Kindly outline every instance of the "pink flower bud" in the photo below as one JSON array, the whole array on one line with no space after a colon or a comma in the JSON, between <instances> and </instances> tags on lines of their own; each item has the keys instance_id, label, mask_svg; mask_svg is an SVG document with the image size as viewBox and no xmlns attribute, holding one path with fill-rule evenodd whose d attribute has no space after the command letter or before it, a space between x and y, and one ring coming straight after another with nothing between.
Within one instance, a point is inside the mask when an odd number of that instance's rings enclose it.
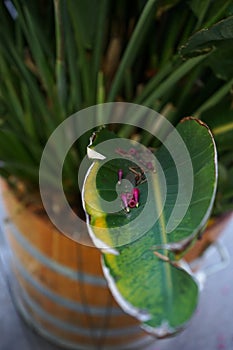
<instances>
[{"instance_id":1,"label":"pink flower bud","mask_svg":"<svg viewBox=\"0 0 233 350\"><path fill-rule=\"evenodd\" d=\"M124 207L124 208L128 213L129 211L128 202L127 198L127 194L126 193L122 193L121 195L121 199L123 203Z\"/></svg>"},{"instance_id":2,"label":"pink flower bud","mask_svg":"<svg viewBox=\"0 0 233 350\"><path fill-rule=\"evenodd\" d=\"M122 179L123 175L123 171L124 170L120 169L118 171L118 183L120 186Z\"/></svg>"},{"instance_id":3,"label":"pink flower bud","mask_svg":"<svg viewBox=\"0 0 233 350\"><path fill-rule=\"evenodd\" d=\"M138 188L133 188L132 192L133 194L134 199L136 203L136 207L140 206L139 205L139 198L140 192Z\"/></svg>"}]
</instances>

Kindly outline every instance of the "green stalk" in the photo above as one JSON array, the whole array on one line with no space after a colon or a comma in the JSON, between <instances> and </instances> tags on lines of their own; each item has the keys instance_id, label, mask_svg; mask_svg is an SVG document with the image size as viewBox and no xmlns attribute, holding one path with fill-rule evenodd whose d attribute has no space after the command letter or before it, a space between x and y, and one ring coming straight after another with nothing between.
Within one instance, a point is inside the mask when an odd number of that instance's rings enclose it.
<instances>
[{"instance_id":1,"label":"green stalk","mask_svg":"<svg viewBox=\"0 0 233 350\"><path fill-rule=\"evenodd\" d=\"M95 102L93 96L93 88L91 80L91 74L90 64L85 48L85 44L82 39L81 32L80 24L77 15L81 15L76 11L76 5L75 7L76 2L72 1L68 1L67 4L74 31L74 33L77 49L78 55L79 67L81 78L81 83L83 90L83 107L89 106L93 104Z\"/></svg>"},{"instance_id":2,"label":"green stalk","mask_svg":"<svg viewBox=\"0 0 233 350\"><path fill-rule=\"evenodd\" d=\"M15 21L15 25L16 39L16 45L18 52L20 52L22 55L24 47L23 46L23 36L22 29L18 21Z\"/></svg>"},{"instance_id":3,"label":"green stalk","mask_svg":"<svg viewBox=\"0 0 233 350\"><path fill-rule=\"evenodd\" d=\"M167 64L168 60L174 56L176 52L176 47L178 38L180 37L180 33L183 33L183 26L187 27L185 25L187 21L187 15L186 11L181 13L176 11L177 12L172 12L172 17L171 15L168 19L168 27L166 22L166 29L162 38L161 42L163 43L161 55L160 59L159 70L165 65ZM170 29L173 28L173 30Z\"/></svg>"},{"instance_id":4,"label":"green stalk","mask_svg":"<svg viewBox=\"0 0 233 350\"><path fill-rule=\"evenodd\" d=\"M97 28L95 40L95 44L93 48L93 56L92 60L93 68L93 84L96 84L96 94L97 104L98 102L99 104L97 94L98 96L98 88L99 84L98 83L100 66L104 41L105 32L107 16L108 12L109 1L107 0L100 0L100 5L98 16L97 24Z\"/></svg>"},{"instance_id":5,"label":"green stalk","mask_svg":"<svg viewBox=\"0 0 233 350\"><path fill-rule=\"evenodd\" d=\"M125 51L115 76L108 96L107 101L110 102L115 100L116 96L123 84L126 70L129 68L135 59L137 54L139 51L143 42L148 31L149 27L154 19L154 15L155 7L157 0L148 0L143 10L139 19L132 35Z\"/></svg>"},{"instance_id":6,"label":"green stalk","mask_svg":"<svg viewBox=\"0 0 233 350\"><path fill-rule=\"evenodd\" d=\"M54 0L55 27L56 33L56 63L55 67L56 75L57 88L58 96L60 100L60 105L63 111L64 115L67 109L66 105L67 101L66 70L65 62L64 43L64 30L63 25L64 13L65 9L64 8L64 4L63 0ZM64 176L74 183L75 181L74 177L75 161L76 156L73 152L69 152L64 163L63 168ZM66 142L66 135L62 135L64 139L61 144Z\"/></svg>"},{"instance_id":7,"label":"green stalk","mask_svg":"<svg viewBox=\"0 0 233 350\"><path fill-rule=\"evenodd\" d=\"M201 63L201 61L205 59L207 55L203 55L198 57L192 58L183 63L169 76L154 90L150 94L150 95L143 100L137 98L134 102L139 104L138 100L139 100L141 104L156 109L155 106L156 100L160 98L167 93L168 95L169 90L174 87L177 82L182 78L197 65ZM129 136L132 128L123 126L120 131L121 137L125 137ZM169 71L172 67L169 63L164 69L163 73ZM141 118L140 112L139 115L135 114L134 118L135 122ZM156 76L155 79L157 84L159 80Z\"/></svg>"},{"instance_id":8,"label":"green stalk","mask_svg":"<svg viewBox=\"0 0 233 350\"><path fill-rule=\"evenodd\" d=\"M35 128L35 123L33 119L33 115L32 111L33 107L31 104L30 96L29 95L27 85L22 80L21 85L22 97L23 101L24 115L24 123L27 134L34 140L39 141L38 138L38 137L39 136L37 131Z\"/></svg>"},{"instance_id":9,"label":"green stalk","mask_svg":"<svg viewBox=\"0 0 233 350\"><path fill-rule=\"evenodd\" d=\"M178 48L180 48L187 42L191 35L193 35L194 31L193 29L195 25L196 21L196 17L194 16L190 16L190 12L188 10L184 27L182 31L181 36L179 41Z\"/></svg>"},{"instance_id":10,"label":"green stalk","mask_svg":"<svg viewBox=\"0 0 233 350\"><path fill-rule=\"evenodd\" d=\"M185 111L186 106L189 105L190 101L189 100L190 96L192 96L192 90L197 80L201 75L202 70L203 66L197 66L188 76L186 79L185 84L182 90L180 91L178 99L176 103L176 112L175 112L173 117L178 121L183 113L187 113Z\"/></svg>"},{"instance_id":11,"label":"green stalk","mask_svg":"<svg viewBox=\"0 0 233 350\"><path fill-rule=\"evenodd\" d=\"M99 72L98 76L97 87L97 102L98 106L96 108L96 125L102 125L103 123L103 104L105 100L105 96L104 81L104 77L103 72Z\"/></svg>"},{"instance_id":12,"label":"green stalk","mask_svg":"<svg viewBox=\"0 0 233 350\"><path fill-rule=\"evenodd\" d=\"M46 124L46 128L43 131L43 136L49 136L52 130L54 130L56 124L54 123L53 119L49 118L50 113L47 107L46 101L39 86L31 73L27 68L23 60L15 49L15 48L12 42L5 40L1 41L1 47L4 58L14 66L17 73L20 77L20 80L22 80L27 84L28 90L30 94L31 99L33 102L33 109L31 112L36 120L35 124L39 124L38 133ZM37 120L38 116L40 116L41 120ZM44 121L43 118L47 118Z\"/></svg>"},{"instance_id":13,"label":"green stalk","mask_svg":"<svg viewBox=\"0 0 233 350\"><path fill-rule=\"evenodd\" d=\"M16 64L21 72L23 78L24 78L28 85L31 95L32 95L35 102L35 106L37 109L37 114L41 114L41 119L45 118L44 120L46 123L46 127L47 131L45 134L49 136L52 130L54 130L55 126L55 125L54 121L50 118L48 118L49 113L47 108L45 99L43 97L41 92L27 69L24 64L20 59L17 54L17 52L15 52L13 48L10 49L11 53L16 63Z\"/></svg>"},{"instance_id":14,"label":"green stalk","mask_svg":"<svg viewBox=\"0 0 233 350\"><path fill-rule=\"evenodd\" d=\"M51 99L53 99L53 76L51 71L49 67L48 60L46 60L42 47L39 41L37 31L41 29L36 26L36 20L29 11L27 6L23 5L21 5L19 1L16 1L17 9L19 14L18 19L21 26L23 30L24 34L27 39L31 52L38 68L39 76L43 85ZM23 6L23 10L20 8Z\"/></svg>"},{"instance_id":15,"label":"green stalk","mask_svg":"<svg viewBox=\"0 0 233 350\"><path fill-rule=\"evenodd\" d=\"M9 129L3 129L3 127L0 131L1 151L4 155L8 155L9 156L3 158L7 162L12 160L12 159L22 163L23 164L32 164L33 162L30 152L23 142L23 136L21 135L17 135L13 130Z\"/></svg>"},{"instance_id":16,"label":"green stalk","mask_svg":"<svg viewBox=\"0 0 233 350\"><path fill-rule=\"evenodd\" d=\"M209 18L204 25L204 27L208 27L207 28L213 25L220 20L221 20L224 15L227 8L232 5L232 0L226 0L223 2L221 2L221 6L217 5L218 11L213 11L208 13L210 13L210 17Z\"/></svg>"},{"instance_id":17,"label":"green stalk","mask_svg":"<svg viewBox=\"0 0 233 350\"><path fill-rule=\"evenodd\" d=\"M82 92L80 72L78 65L77 51L77 47L75 44L74 33L73 33L67 9L67 3L64 9L64 27L65 45L65 49L67 60L67 73L70 82L68 86L69 87L68 94L68 100L69 100L67 109L69 113L74 113L82 108Z\"/></svg>"},{"instance_id":18,"label":"green stalk","mask_svg":"<svg viewBox=\"0 0 233 350\"><path fill-rule=\"evenodd\" d=\"M97 104L101 104L104 103L105 99L105 95L104 82L104 77L103 72L100 71L98 74L98 79L97 83L98 81L97 88Z\"/></svg>"},{"instance_id":19,"label":"green stalk","mask_svg":"<svg viewBox=\"0 0 233 350\"><path fill-rule=\"evenodd\" d=\"M164 117L173 124L175 124L176 116L176 110L174 106L170 103L168 102L164 107L160 106L162 107L157 106L157 108L153 108L157 111ZM141 142L142 142L144 146L149 147L147 146L152 146L153 148L157 148L160 143L160 141L159 140L155 138L153 134L146 132L148 131L143 130L141 133ZM167 134L167 130L164 128L160 128L160 133L161 139L165 139L165 138Z\"/></svg>"},{"instance_id":20,"label":"green stalk","mask_svg":"<svg viewBox=\"0 0 233 350\"><path fill-rule=\"evenodd\" d=\"M62 14L62 8L64 4L62 0L54 0L55 23L56 38L56 63L55 67L56 75L57 88L59 99L61 103L60 103L63 109L63 112L66 108L66 90L67 92L66 83L66 73L64 55L64 34Z\"/></svg>"},{"instance_id":21,"label":"green stalk","mask_svg":"<svg viewBox=\"0 0 233 350\"><path fill-rule=\"evenodd\" d=\"M208 12L208 11L211 1L202 1L202 11L199 12L199 15L198 20L195 27L194 32L195 32L200 29L203 23L203 21L205 17Z\"/></svg>"},{"instance_id":22,"label":"green stalk","mask_svg":"<svg viewBox=\"0 0 233 350\"><path fill-rule=\"evenodd\" d=\"M150 94L154 91L164 79L176 69L177 62L175 59L175 62L170 62L172 61L167 62L165 66L158 71L156 75L152 78L150 80L145 86L143 89L142 93L140 93L140 95L135 98L133 102L136 103L141 104L148 96ZM180 62L180 59L177 60Z\"/></svg>"},{"instance_id":23,"label":"green stalk","mask_svg":"<svg viewBox=\"0 0 233 350\"><path fill-rule=\"evenodd\" d=\"M24 5L23 8L22 16L25 15L25 20L22 20L22 25L25 31L25 35L28 41L30 50L38 68L38 77L41 81L46 91L47 95L47 101L51 106L51 111L52 117L56 125L61 122L64 118L64 114L61 108L61 100L56 91L56 84L55 80L56 70L56 62L55 67L52 65L54 61L50 62L51 58L46 51L45 48L47 45L39 43L42 36L44 42L46 42L46 34L40 25L37 24L37 19L29 7ZM54 52L51 49L51 42L50 45L50 51Z\"/></svg>"},{"instance_id":24,"label":"green stalk","mask_svg":"<svg viewBox=\"0 0 233 350\"><path fill-rule=\"evenodd\" d=\"M206 101L195 111L194 115L197 117L199 117L201 113L214 106L226 95L227 95L232 87L233 83L233 79L231 79L231 80L218 90Z\"/></svg>"},{"instance_id":25,"label":"green stalk","mask_svg":"<svg viewBox=\"0 0 233 350\"><path fill-rule=\"evenodd\" d=\"M227 132L232 131L233 129L233 122L229 122L231 123L228 123L224 125L213 128L212 131L214 135L215 136L226 133Z\"/></svg>"},{"instance_id":26,"label":"green stalk","mask_svg":"<svg viewBox=\"0 0 233 350\"><path fill-rule=\"evenodd\" d=\"M207 55L202 55L188 60L182 64L172 74L159 85L157 89L150 94L142 103L147 106L151 106L156 100L156 99L160 98L168 92L170 88L171 88L182 78L197 65L201 63L204 59L206 59Z\"/></svg>"},{"instance_id":27,"label":"green stalk","mask_svg":"<svg viewBox=\"0 0 233 350\"><path fill-rule=\"evenodd\" d=\"M125 91L126 99L127 101L131 101L132 100L133 92L133 84L132 73L130 69L127 69L126 73L125 74Z\"/></svg>"},{"instance_id":28,"label":"green stalk","mask_svg":"<svg viewBox=\"0 0 233 350\"><path fill-rule=\"evenodd\" d=\"M21 102L15 88L14 84L7 71L3 60L1 60L1 67L2 73L4 77L4 81L2 85L3 90L2 93L9 98L6 99L6 101L10 106L14 106L14 114L17 120L20 124L23 124L23 115L24 115L22 107Z\"/></svg>"}]
</instances>

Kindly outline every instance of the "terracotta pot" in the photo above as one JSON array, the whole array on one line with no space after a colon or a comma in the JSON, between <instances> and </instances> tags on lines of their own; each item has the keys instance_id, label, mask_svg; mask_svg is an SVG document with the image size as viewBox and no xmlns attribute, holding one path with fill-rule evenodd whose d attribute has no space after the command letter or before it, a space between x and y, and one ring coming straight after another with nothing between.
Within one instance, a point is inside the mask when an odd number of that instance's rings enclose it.
<instances>
[{"instance_id":1,"label":"terracotta pot","mask_svg":"<svg viewBox=\"0 0 233 350\"><path fill-rule=\"evenodd\" d=\"M184 258L188 263L192 263L196 260L203 256L203 255L210 246L214 243L216 243L221 234L223 233L224 229L233 216L233 212L228 212L218 217L210 219L206 228L203 233L192 248L187 252Z\"/></svg>"},{"instance_id":2,"label":"terracotta pot","mask_svg":"<svg viewBox=\"0 0 233 350\"><path fill-rule=\"evenodd\" d=\"M17 307L24 319L41 334L53 342L71 349L93 349L109 350L146 349L147 345L152 344L155 340L141 330L137 321L122 311L113 298L107 286L100 263L100 254L97 249L78 244L56 230L49 220L39 217L31 212L15 198L14 194L9 188L5 181L0 179L3 200L8 213L4 225L4 230L11 253L11 265L13 273L12 283ZM219 236L233 214L229 213L216 220L209 225L202 237L186 255L185 260L189 263L196 261ZM195 268L199 269L201 265L195 264Z\"/></svg>"},{"instance_id":3,"label":"terracotta pot","mask_svg":"<svg viewBox=\"0 0 233 350\"><path fill-rule=\"evenodd\" d=\"M137 321L124 313L114 300L106 284L100 263L100 252L96 249L79 244L66 237L55 229L49 221L32 213L18 201L5 182L1 180L1 184L3 199L8 215L4 225L4 231L11 253L11 266L13 273L12 283L17 307L24 319L40 333L52 341L72 349L95 349L100 348L109 350L144 349L155 340L141 330Z\"/></svg>"}]
</instances>

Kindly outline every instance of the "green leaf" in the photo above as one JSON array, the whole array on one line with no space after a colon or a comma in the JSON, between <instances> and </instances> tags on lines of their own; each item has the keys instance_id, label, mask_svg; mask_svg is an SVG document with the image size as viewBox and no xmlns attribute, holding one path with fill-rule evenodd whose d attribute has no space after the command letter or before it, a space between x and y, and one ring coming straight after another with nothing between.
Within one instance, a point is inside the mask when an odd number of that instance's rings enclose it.
<instances>
[{"instance_id":1,"label":"green leaf","mask_svg":"<svg viewBox=\"0 0 233 350\"><path fill-rule=\"evenodd\" d=\"M188 3L194 14L197 16L198 20L198 24L201 24L204 18L211 3L211 0L189 0Z\"/></svg>"},{"instance_id":2,"label":"green leaf","mask_svg":"<svg viewBox=\"0 0 233 350\"><path fill-rule=\"evenodd\" d=\"M139 18L132 34L125 50L111 86L108 97L107 101L113 101L116 97L117 94L123 83L124 77L127 70L135 60L143 42L148 32L150 26L154 19L155 11L157 4L157 0L148 0L145 5Z\"/></svg>"},{"instance_id":3,"label":"green leaf","mask_svg":"<svg viewBox=\"0 0 233 350\"><path fill-rule=\"evenodd\" d=\"M159 17L167 11L178 4L178 3L182 1L180 0L158 0L157 2L158 6L157 13L157 17Z\"/></svg>"},{"instance_id":4,"label":"green leaf","mask_svg":"<svg viewBox=\"0 0 233 350\"><path fill-rule=\"evenodd\" d=\"M176 332L186 323L193 313L196 307L198 299L198 287L196 282L186 269L174 262L177 250L182 253L194 239L205 224L210 214L216 189L216 150L212 136L208 128L204 123L192 118L186 118L178 125L177 130L184 141L188 150L192 164L194 179L192 196L186 213L180 223L168 233L167 226L173 210L177 205L179 183L177 165L166 147L162 146L155 154L157 161L146 172L147 181L144 181L144 175L142 169L136 164L137 171L142 177L138 180L131 168L139 161L144 163L142 167L146 167L151 158L150 152L138 150L136 143L124 148L122 139L114 140L121 148L115 148L114 160L109 159L108 148L104 155L104 161L96 160L88 172L84 185L83 201L86 212L89 231L94 242L103 252L103 269L113 295L124 310L141 321L143 327L148 331L160 337ZM140 190L140 206L132 208L129 213L123 208L119 193L128 192L129 183L122 180L122 184L117 184L118 178L118 169L122 169L125 178ZM178 163L184 174L188 165L181 156ZM99 147L100 140L97 135L95 151L101 155ZM114 212L108 211L113 202L119 208ZM146 230L147 224L155 216L154 225ZM167 146L172 140L172 132L166 140ZM137 151L137 156L132 156L132 149ZM149 201L150 211L145 210ZM166 181L166 193L162 192Z\"/></svg>"},{"instance_id":5,"label":"green leaf","mask_svg":"<svg viewBox=\"0 0 233 350\"><path fill-rule=\"evenodd\" d=\"M82 43L84 43L85 47L85 49L89 49L90 50L94 48L95 44L95 36L96 32L98 15L102 4L103 0L100 1L96 0L76 1L70 0L74 3L72 4L76 19L79 23L80 35Z\"/></svg>"},{"instance_id":6,"label":"green leaf","mask_svg":"<svg viewBox=\"0 0 233 350\"><path fill-rule=\"evenodd\" d=\"M128 246L121 250L120 255L103 254L103 269L111 290L116 300L124 310L141 321L144 329L158 337L164 337L178 331L192 315L196 307L198 298L198 286L192 277L184 270L174 266L168 262L162 261L149 250L147 246L144 247L139 243L130 248Z\"/></svg>"},{"instance_id":7,"label":"green leaf","mask_svg":"<svg viewBox=\"0 0 233 350\"><path fill-rule=\"evenodd\" d=\"M31 52L36 63L41 80L49 96L54 97L51 93L53 88L54 80L53 74L50 68L48 60L45 55L43 51L43 47L40 42L39 37L41 36L37 33L42 29L38 27L35 19L27 6L23 6L21 7L20 3L16 0L16 5L19 16L18 17L19 23L27 39Z\"/></svg>"},{"instance_id":8,"label":"green leaf","mask_svg":"<svg viewBox=\"0 0 233 350\"><path fill-rule=\"evenodd\" d=\"M187 57L201 55L208 52L212 50L224 41L231 40L233 39L233 16L225 19L217 23L207 30L207 28L203 29L191 36L186 44L182 46L180 52L182 56Z\"/></svg>"},{"instance_id":9,"label":"green leaf","mask_svg":"<svg viewBox=\"0 0 233 350\"><path fill-rule=\"evenodd\" d=\"M78 11L76 7L79 2L72 1L68 1L67 6L68 12L74 34L76 49L76 55L78 55L78 63L81 79L81 84L83 92L83 105L88 104L86 105L90 105L94 102L92 97L93 92L91 86L91 72L90 63L87 58L86 45L84 31L87 26L82 27L84 25L81 19L82 16L86 16L81 9ZM77 21L77 12L79 17Z\"/></svg>"},{"instance_id":10,"label":"green leaf","mask_svg":"<svg viewBox=\"0 0 233 350\"><path fill-rule=\"evenodd\" d=\"M232 40L228 40L225 42L219 44L217 48L209 57L208 64L213 71L216 76L217 77L221 79L226 80L231 79L233 76L233 66L232 62L233 52L233 38Z\"/></svg>"},{"instance_id":11,"label":"green leaf","mask_svg":"<svg viewBox=\"0 0 233 350\"><path fill-rule=\"evenodd\" d=\"M205 64L211 68L217 78L228 80L232 78L233 74L232 55L233 57L233 16L232 16L217 23L208 29L206 28L201 30L190 37L188 41L185 45L181 47L180 52L183 57L190 57L202 55L209 52L208 59Z\"/></svg>"},{"instance_id":12,"label":"green leaf","mask_svg":"<svg viewBox=\"0 0 233 350\"><path fill-rule=\"evenodd\" d=\"M214 0L216 1L211 1L211 7L210 5L206 14L205 25L207 27L209 27L213 25L222 19L223 19L232 15L232 0L226 0L223 2L220 0ZM204 0L207 1L209 0Z\"/></svg>"}]
</instances>

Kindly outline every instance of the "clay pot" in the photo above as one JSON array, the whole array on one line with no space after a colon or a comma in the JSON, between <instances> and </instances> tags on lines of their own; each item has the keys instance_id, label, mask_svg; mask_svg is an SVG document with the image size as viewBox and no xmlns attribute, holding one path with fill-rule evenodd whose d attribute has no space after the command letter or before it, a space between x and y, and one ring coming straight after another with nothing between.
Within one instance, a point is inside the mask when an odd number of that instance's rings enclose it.
<instances>
[{"instance_id":1,"label":"clay pot","mask_svg":"<svg viewBox=\"0 0 233 350\"><path fill-rule=\"evenodd\" d=\"M71 349L88 349L93 350L97 348L111 350L144 349L155 340L140 329L139 324L135 319L124 313L112 297L102 273L100 261L100 254L97 249L76 243L59 232L50 222L47 218L37 216L17 200L5 181L1 180L2 196L8 214L4 223L4 231L11 254L12 283L16 305L23 318L41 334L53 342Z\"/></svg>"},{"instance_id":2,"label":"clay pot","mask_svg":"<svg viewBox=\"0 0 233 350\"><path fill-rule=\"evenodd\" d=\"M111 295L102 272L100 261L100 253L97 249L77 243L59 232L44 215L38 216L21 203L16 197L5 181L1 180L2 197L7 211L6 218L3 224L4 230L11 256L12 285L16 304L21 316L38 332L53 342L71 349L88 350L94 350L98 348L102 350L130 350L144 349L156 340L141 330L138 321L123 312ZM212 222L195 245L185 256L185 260L189 263L196 261L219 236L233 214L229 213Z\"/></svg>"}]
</instances>

